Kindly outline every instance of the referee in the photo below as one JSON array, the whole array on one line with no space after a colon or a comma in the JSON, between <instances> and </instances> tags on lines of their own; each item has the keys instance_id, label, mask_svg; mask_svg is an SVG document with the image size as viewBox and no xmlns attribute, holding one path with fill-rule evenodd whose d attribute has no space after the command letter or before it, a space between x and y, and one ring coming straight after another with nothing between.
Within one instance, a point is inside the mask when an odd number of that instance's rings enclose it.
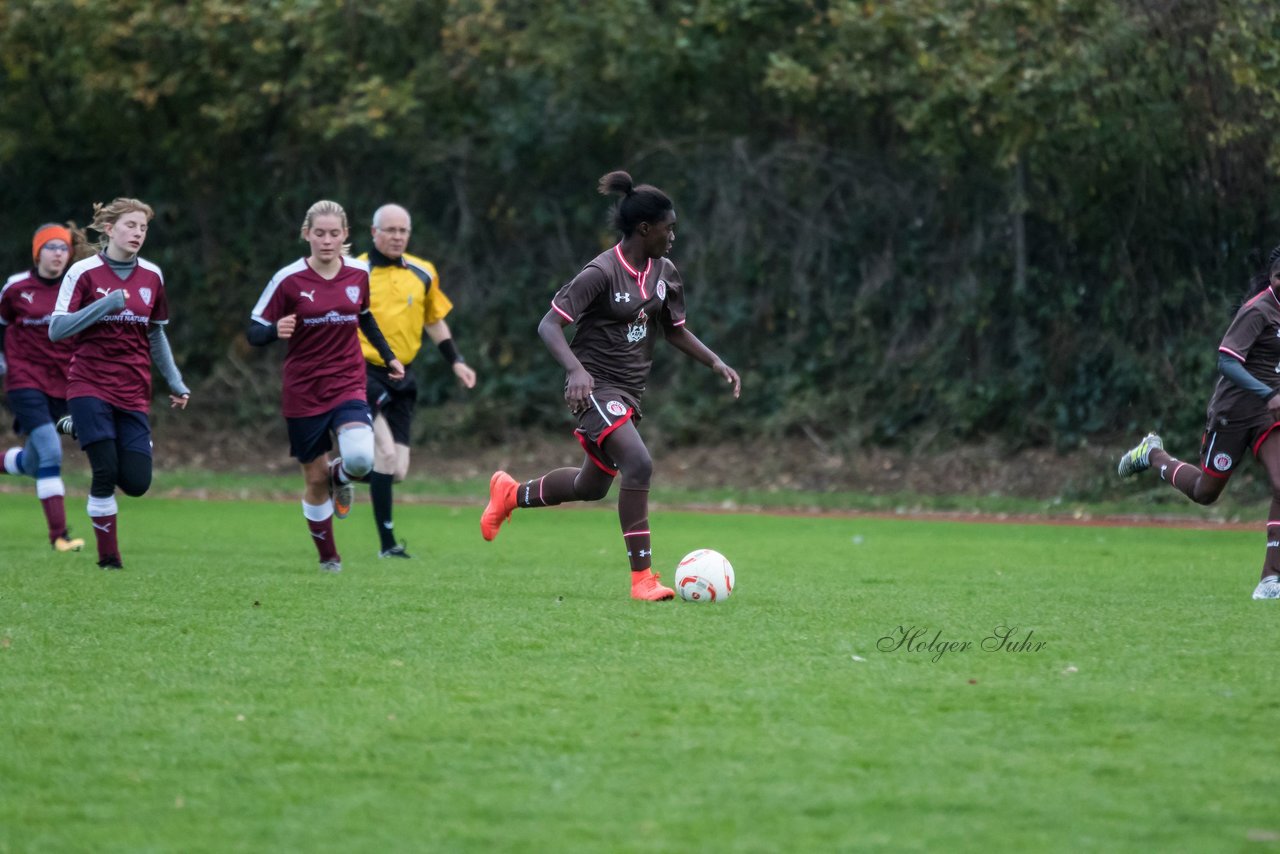
<instances>
[{"instance_id":1,"label":"referee","mask_svg":"<svg viewBox=\"0 0 1280 854\"><path fill-rule=\"evenodd\" d=\"M411 231L410 214L397 204L385 204L375 212L371 230L374 248L359 258L369 264L371 310L389 346L406 369L403 380L389 380L387 365L361 333L360 340L366 362L368 403L374 416L375 462L368 479L380 546L380 558L410 558L402 542L396 542L392 518L393 484L406 478L409 466L412 417L418 394L411 365L422 346L424 330L462 385L469 389L476 385L476 375L457 350L445 319L453 305L439 287L439 277L433 263L406 253Z\"/></svg>"}]
</instances>

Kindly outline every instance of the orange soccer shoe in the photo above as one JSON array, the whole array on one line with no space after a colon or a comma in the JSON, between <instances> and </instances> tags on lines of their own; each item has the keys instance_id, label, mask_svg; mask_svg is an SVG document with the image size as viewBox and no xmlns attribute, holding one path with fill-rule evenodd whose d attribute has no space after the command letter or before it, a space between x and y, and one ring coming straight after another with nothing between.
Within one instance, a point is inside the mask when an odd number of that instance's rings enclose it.
<instances>
[{"instance_id":1,"label":"orange soccer shoe","mask_svg":"<svg viewBox=\"0 0 1280 854\"><path fill-rule=\"evenodd\" d=\"M504 471L499 470L492 475L489 490L489 501L481 515L481 532L484 539L489 542L495 539L502 524L510 519L511 513L517 505L517 491L518 483Z\"/></svg>"},{"instance_id":2,"label":"orange soccer shoe","mask_svg":"<svg viewBox=\"0 0 1280 854\"><path fill-rule=\"evenodd\" d=\"M660 584L660 575L650 571L644 572L637 572L632 574L631 597L635 599L649 601L662 601L674 599L675 594L673 590Z\"/></svg>"}]
</instances>

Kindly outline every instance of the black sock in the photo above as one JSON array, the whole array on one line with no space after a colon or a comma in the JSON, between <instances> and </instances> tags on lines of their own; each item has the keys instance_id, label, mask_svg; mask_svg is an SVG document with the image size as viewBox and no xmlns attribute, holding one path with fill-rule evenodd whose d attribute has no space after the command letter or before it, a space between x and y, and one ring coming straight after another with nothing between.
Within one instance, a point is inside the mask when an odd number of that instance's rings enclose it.
<instances>
[{"instance_id":1,"label":"black sock","mask_svg":"<svg viewBox=\"0 0 1280 854\"><path fill-rule=\"evenodd\" d=\"M393 475L372 471L368 474L368 480L374 516L381 544L381 549L386 550L396 545L392 517L393 491Z\"/></svg>"}]
</instances>

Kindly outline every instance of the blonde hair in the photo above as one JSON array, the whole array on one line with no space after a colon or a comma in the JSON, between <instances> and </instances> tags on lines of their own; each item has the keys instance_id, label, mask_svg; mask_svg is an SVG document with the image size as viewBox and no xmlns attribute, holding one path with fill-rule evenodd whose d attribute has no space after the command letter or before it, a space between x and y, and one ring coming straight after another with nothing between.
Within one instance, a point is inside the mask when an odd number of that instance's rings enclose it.
<instances>
[{"instance_id":1,"label":"blonde hair","mask_svg":"<svg viewBox=\"0 0 1280 854\"><path fill-rule=\"evenodd\" d=\"M110 204L93 203L93 219L87 228L103 235L96 245L100 249L105 249L109 241L107 230L124 215L135 212L145 213L148 222L154 217L154 210L147 204L137 199L125 197L117 197Z\"/></svg>"},{"instance_id":2,"label":"blonde hair","mask_svg":"<svg viewBox=\"0 0 1280 854\"><path fill-rule=\"evenodd\" d=\"M307 211L300 232L301 239L306 240L308 231L313 225L315 219L320 216L337 216L341 221L343 229L349 231L349 226L347 216L341 205L331 200L322 200L313 204ZM345 242L341 248L341 254L350 255L351 244Z\"/></svg>"},{"instance_id":3,"label":"blonde hair","mask_svg":"<svg viewBox=\"0 0 1280 854\"><path fill-rule=\"evenodd\" d=\"M95 250L88 239L84 229L79 228L73 220L69 220L64 224L72 236L72 243L69 263L73 263L96 254Z\"/></svg>"}]
</instances>

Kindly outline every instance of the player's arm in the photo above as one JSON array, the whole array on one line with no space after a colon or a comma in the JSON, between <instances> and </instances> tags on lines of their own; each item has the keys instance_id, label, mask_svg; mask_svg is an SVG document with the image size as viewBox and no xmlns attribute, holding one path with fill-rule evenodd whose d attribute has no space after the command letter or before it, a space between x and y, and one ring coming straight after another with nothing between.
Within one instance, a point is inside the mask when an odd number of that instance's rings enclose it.
<instances>
[{"instance_id":1,"label":"player's arm","mask_svg":"<svg viewBox=\"0 0 1280 854\"><path fill-rule=\"evenodd\" d=\"M465 388L473 388L476 383L476 376L474 370L469 367L455 345L450 328L444 318L424 326L424 331L432 342L436 345L445 361L450 367L456 377L461 381Z\"/></svg>"},{"instance_id":2,"label":"player's arm","mask_svg":"<svg viewBox=\"0 0 1280 854\"><path fill-rule=\"evenodd\" d=\"M1218 368L1221 375L1240 388L1257 395L1267 401L1280 394L1280 388L1272 388L1249 373L1241 362L1229 355L1220 352L1218 356Z\"/></svg>"},{"instance_id":3,"label":"player's arm","mask_svg":"<svg viewBox=\"0 0 1280 854\"><path fill-rule=\"evenodd\" d=\"M185 384L175 361L162 324L152 322L147 330L153 362L169 386L171 407L184 409L191 394L190 390Z\"/></svg>"},{"instance_id":4,"label":"player's arm","mask_svg":"<svg viewBox=\"0 0 1280 854\"><path fill-rule=\"evenodd\" d=\"M741 382L739 374L683 326L666 327L665 332L668 342L686 355L707 366L733 386L733 395L735 399L740 398Z\"/></svg>"},{"instance_id":5,"label":"player's arm","mask_svg":"<svg viewBox=\"0 0 1280 854\"><path fill-rule=\"evenodd\" d=\"M49 328L49 337L51 341L56 342L74 335L93 325L109 314L122 310L125 305L125 295L123 290L113 290L103 298L95 301L77 311L59 313L56 309L52 316Z\"/></svg>"},{"instance_id":6,"label":"player's arm","mask_svg":"<svg viewBox=\"0 0 1280 854\"><path fill-rule=\"evenodd\" d=\"M1239 312L1225 334L1218 349L1218 368L1221 375L1234 385L1265 400L1269 411L1280 412L1280 389L1273 389L1261 380L1248 373L1245 367L1249 349L1257 340L1267 326L1266 318L1256 309L1246 307Z\"/></svg>"},{"instance_id":7,"label":"player's arm","mask_svg":"<svg viewBox=\"0 0 1280 854\"><path fill-rule=\"evenodd\" d=\"M571 321L555 308L553 302L553 308L544 315L538 326L538 334L553 356L566 372L565 400L573 412L579 412L587 406L587 400L594 388L594 381L573 352L569 345L564 331Z\"/></svg>"},{"instance_id":8,"label":"player's arm","mask_svg":"<svg viewBox=\"0 0 1280 854\"><path fill-rule=\"evenodd\" d=\"M404 366L396 357L382 333L376 319L371 311L366 309L358 315L359 329L374 348L390 370L389 377L393 380L398 380L404 377Z\"/></svg>"}]
</instances>

